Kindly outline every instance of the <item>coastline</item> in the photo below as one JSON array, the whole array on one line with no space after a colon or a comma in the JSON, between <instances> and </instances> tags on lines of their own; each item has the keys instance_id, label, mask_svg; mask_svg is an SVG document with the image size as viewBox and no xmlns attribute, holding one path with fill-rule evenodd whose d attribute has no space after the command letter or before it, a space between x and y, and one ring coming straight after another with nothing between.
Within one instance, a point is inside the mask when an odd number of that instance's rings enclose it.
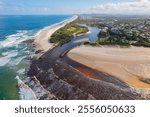
<instances>
[{"instance_id":1,"label":"coastline","mask_svg":"<svg viewBox=\"0 0 150 117\"><path fill-rule=\"evenodd\" d=\"M150 49L146 48L141 48L135 47L127 48L107 47L99 47L81 46L83 47L79 47L72 50L68 53L68 57L73 60L93 69L112 75L126 83L130 86L138 88L150 88L150 84L142 81L147 80L149 81L150 79L147 79L150 77L147 69L149 69L150 57L150 53L149 55Z\"/></svg>"},{"instance_id":2,"label":"coastline","mask_svg":"<svg viewBox=\"0 0 150 117\"><path fill-rule=\"evenodd\" d=\"M87 75L83 73L79 70L69 64L65 61L65 56L62 56L63 53L67 54L68 51L73 48L68 47L70 43L74 45L73 47L76 47L83 40L80 40L78 41L71 42L62 46L59 46L52 49L50 49L43 54L43 55L36 59L32 61L30 67L27 72L28 78L29 80L25 83L36 93L34 94L38 96L38 99L65 99L63 100L72 99L85 99L83 100L92 99L143 99L143 96L142 96L133 89L135 88L130 87L124 82L118 79L115 79L115 77L101 72L102 73L97 72L99 76L98 78L95 74L95 70L92 71L93 72L91 75L91 69L90 69L92 65L90 66L88 70L89 70L90 74ZM46 96L42 96L42 92L41 90L40 95L36 91L40 88L35 88L33 87L35 86L28 81L33 81L36 77L36 83L41 83L37 86L42 88L45 92L46 90ZM96 77L94 78L96 79L89 78L92 76ZM83 42L88 40L89 39L84 39ZM84 57L87 58L88 60L88 57ZM77 49L79 48L74 48ZM87 72L89 71L84 71ZM100 78L103 77L102 79Z\"/></svg>"},{"instance_id":3,"label":"coastline","mask_svg":"<svg viewBox=\"0 0 150 117\"><path fill-rule=\"evenodd\" d=\"M20 92L23 97L23 98L20 99L44 99L53 100L57 99L56 97L43 87L44 86L40 83L39 79L36 78L36 76L31 76L33 77L27 77L27 78L23 80L24 84L23 83L18 85L21 91ZM71 18L58 23L47 27L38 32L35 39L34 38L33 42L36 46L35 45L36 51L39 51L39 53L36 54L37 57L40 52L40 55L41 57L41 54L44 54L50 51L51 51L52 48L56 46L55 45L51 43L49 43L49 39L53 33L60 29L61 28L67 25L67 24L72 22L78 18L78 16L75 16L71 17ZM29 97L28 97L22 93L25 92L26 92L30 94L31 96ZM30 68L33 69L31 66L26 70L29 70ZM33 64L33 61L31 61L31 64ZM25 74L28 76L28 73ZM34 97L31 97L32 95ZM39 91L40 89L40 93ZM38 58L37 59L38 61Z\"/></svg>"},{"instance_id":4,"label":"coastline","mask_svg":"<svg viewBox=\"0 0 150 117\"><path fill-rule=\"evenodd\" d=\"M78 17L79 16L74 16L69 19L61 22L59 23L61 24L57 23L59 24L52 27L48 27L44 29L40 32L39 33L36 37L34 41L35 44L38 51L39 50L44 52L48 51L48 50L53 48L54 46L54 44L50 43L49 44L49 39L54 32L55 32L69 23L70 23L77 19Z\"/></svg>"},{"instance_id":5,"label":"coastline","mask_svg":"<svg viewBox=\"0 0 150 117\"><path fill-rule=\"evenodd\" d=\"M112 75L108 75L105 73L101 73L99 77L96 77L94 69L92 74L87 75L83 73L69 64L67 64L65 60L65 56L62 56L63 53L67 54L68 51L73 48L68 47L70 43L54 48L53 49L54 46L48 42L49 37L56 31L59 29L72 21L69 20L69 21L62 24L53 28L48 28L40 32L39 37L35 39L36 48L43 51L43 55L38 58L32 61L30 67L27 72L28 78L29 79L26 83L32 89L39 98L37 99L142 99L141 95L135 91L132 87L128 86L128 84L120 79L115 79L116 77ZM83 64L86 62L90 63L89 69L90 71L91 69L90 68L95 69L93 67L95 63L98 65L100 64L95 62L98 60L94 57L98 55L97 53L92 54L91 53L91 52L95 52L90 48L94 48L93 47L89 47L90 49L80 47L74 49L69 52L69 54L76 49L83 48L77 52L81 51L81 55L76 57L75 60L76 61ZM36 79L35 83L39 83L37 87L42 87L42 89L46 92L46 96L40 95L36 92L37 88L36 86L36 89L31 85L29 81L31 81L35 80ZM71 43L75 45L72 47L76 47L80 42L81 41L85 42L89 40L87 39L83 39L85 40L80 40L72 42ZM85 55L83 58L82 54L83 54L87 53L83 50L87 50L90 51L89 55L91 54L93 59L89 59L90 57ZM103 78L107 79L107 81L100 78L100 76L101 78L103 74ZM95 78L96 79L91 79L90 76L94 76ZM110 88L113 91L109 91ZM97 90L96 92L93 90ZM88 59L86 60L83 59ZM87 72L89 71L84 71Z\"/></svg>"}]
</instances>

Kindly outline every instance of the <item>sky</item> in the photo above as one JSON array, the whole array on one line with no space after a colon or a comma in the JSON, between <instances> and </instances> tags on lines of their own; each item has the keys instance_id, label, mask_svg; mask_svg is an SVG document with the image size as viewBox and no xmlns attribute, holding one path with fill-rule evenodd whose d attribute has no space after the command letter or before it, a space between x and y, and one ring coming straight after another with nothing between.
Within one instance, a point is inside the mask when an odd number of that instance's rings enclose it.
<instances>
[{"instance_id":1,"label":"sky","mask_svg":"<svg viewBox=\"0 0 150 117\"><path fill-rule=\"evenodd\" d=\"M45 14L43 15L50 14L89 14L93 13L104 14L150 14L150 0L0 0L0 15L30 15L37 14L35 15L41 14Z\"/></svg>"}]
</instances>

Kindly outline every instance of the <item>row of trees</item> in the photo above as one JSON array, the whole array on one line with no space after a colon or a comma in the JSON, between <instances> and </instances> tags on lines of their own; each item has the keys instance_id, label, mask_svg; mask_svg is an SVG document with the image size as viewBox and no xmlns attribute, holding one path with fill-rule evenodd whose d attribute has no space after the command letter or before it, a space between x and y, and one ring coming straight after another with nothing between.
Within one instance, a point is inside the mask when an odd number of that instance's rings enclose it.
<instances>
[{"instance_id":1,"label":"row of trees","mask_svg":"<svg viewBox=\"0 0 150 117\"><path fill-rule=\"evenodd\" d=\"M142 38L140 38L137 42L132 44L132 45L137 46L150 47L150 40Z\"/></svg>"},{"instance_id":2,"label":"row of trees","mask_svg":"<svg viewBox=\"0 0 150 117\"><path fill-rule=\"evenodd\" d=\"M119 37L115 36L112 36L107 39L105 40L98 40L94 43L91 43L92 46L99 45L115 45L126 46L130 46L130 42L128 40L124 40Z\"/></svg>"},{"instance_id":3,"label":"row of trees","mask_svg":"<svg viewBox=\"0 0 150 117\"><path fill-rule=\"evenodd\" d=\"M133 32L131 36L128 36L122 32L122 34L118 34L112 33L109 29L109 38L106 40L99 40L98 39L97 44L104 45L116 45L127 46L134 45L132 46L137 46L150 47L150 40L146 38L144 38L138 34L134 32ZM106 35L102 35L102 33L101 33L97 36L102 37L102 36L106 37L108 36L107 33L103 33Z\"/></svg>"}]
</instances>

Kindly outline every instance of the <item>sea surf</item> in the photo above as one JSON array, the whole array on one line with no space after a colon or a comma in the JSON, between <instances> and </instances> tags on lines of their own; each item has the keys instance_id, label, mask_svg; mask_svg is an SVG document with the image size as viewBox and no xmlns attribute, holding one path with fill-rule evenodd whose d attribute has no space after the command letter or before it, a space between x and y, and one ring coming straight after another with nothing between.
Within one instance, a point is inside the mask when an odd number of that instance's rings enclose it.
<instances>
[{"instance_id":1,"label":"sea surf","mask_svg":"<svg viewBox=\"0 0 150 117\"><path fill-rule=\"evenodd\" d=\"M24 99L22 95L24 95L21 93L25 93L25 91L21 92L22 90L17 87L20 82L21 79L25 78L25 71L31 60L35 54L35 48L27 43L23 43L23 41L31 39L35 39L36 36L43 30L47 28L52 28L56 26L66 22L74 16L68 15L45 15L43 16L0 16L0 100L13 100ZM28 96L26 99L30 99Z\"/></svg>"}]
</instances>

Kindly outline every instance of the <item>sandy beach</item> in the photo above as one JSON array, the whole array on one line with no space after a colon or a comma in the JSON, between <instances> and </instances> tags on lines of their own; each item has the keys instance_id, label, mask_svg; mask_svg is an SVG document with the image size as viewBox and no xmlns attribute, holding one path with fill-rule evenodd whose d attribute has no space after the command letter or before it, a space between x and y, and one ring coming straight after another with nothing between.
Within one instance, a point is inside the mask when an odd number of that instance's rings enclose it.
<instances>
[{"instance_id":1,"label":"sandy beach","mask_svg":"<svg viewBox=\"0 0 150 117\"><path fill-rule=\"evenodd\" d=\"M150 49L148 48L143 48L133 47L129 48L109 47L95 47L83 46L74 49L69 52L68 55L71 59L89 67L113 76L125 82L131 86L133 87L140 88L150 88L150 83L144 82L142 81L149 81L150 79L149 68L150 70Z\"/></svg>"},{"instance_id":2,"label":"sandy beach","mask_svg":"<svg viewBox=\"0 0 150 117\"><path fill-rule=\"evenodd\" d=\"M75 16L73 17L69 20L65 21L65 22L52 28L48 28L44 29L39 33L35 39L35 41L34 41L36 45L38 50L41 50L45 52L54 47L55 46L51 43L49 43L49 39L54 32L55 32L69 23L72 22L78 18L78 16Z\"/></svg>"}]
</instances>

